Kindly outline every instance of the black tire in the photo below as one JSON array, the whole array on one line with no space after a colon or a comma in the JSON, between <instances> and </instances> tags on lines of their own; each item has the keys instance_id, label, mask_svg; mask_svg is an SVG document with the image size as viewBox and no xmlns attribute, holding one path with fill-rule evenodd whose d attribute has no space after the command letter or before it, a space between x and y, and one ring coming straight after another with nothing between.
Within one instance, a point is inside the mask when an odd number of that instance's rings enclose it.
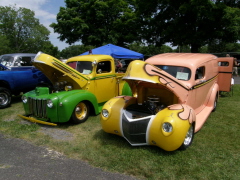
<instances>
[{"instance_id":1,"label":"black tire","mask_svg":"<svg viewBox=\"0 0 240 180\"><path fill-rule=\"evenodd\" d=\"M88 119L89 115L89 111L90 111L88 103L87 103L83 101L81 102L80 102L76 105L74 109L71 117L71 121L76 124L82 123L86 121Z\"/></svg>"},{"instance_id":2,"label":"black tire","mask_svg":"<svg viewBox=\"0 0 240 180\"><path fill-rule=\"evenodd\" d=\"M9 90L6 88L4 88L0 87L0 109L6 108L6 107L10 106L12 97L10 90Z\"/></svg>"},{"instance_id":3,"label":"black tire","mask_svg":"<svg viewBox=\"0 0 240 180\"><path fill-rule=\"evenodd\" d=\"M192 123L188 131L182 144L179 148L179 150L185 150L192 144L194 136L195 123Z\"/></svg>"},{"instance_id":4,"label":"black tire","mask_svg":"<svg viewBox=\"0 0 240 180\"><path fill-rule=\"evenodd\" d=\"M215 112L217 107L217 94L214 101L214 106L212 112Z\"/></svg>"}]
</instances>

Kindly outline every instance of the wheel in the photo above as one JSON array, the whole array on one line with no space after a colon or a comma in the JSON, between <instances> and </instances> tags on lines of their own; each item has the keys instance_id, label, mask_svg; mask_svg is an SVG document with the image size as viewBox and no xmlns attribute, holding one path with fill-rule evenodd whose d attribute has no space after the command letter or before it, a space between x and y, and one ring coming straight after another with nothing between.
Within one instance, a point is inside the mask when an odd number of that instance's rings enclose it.
<instances>
[{"instance_id":1,"label":"wheel","mask_svg":"<svg viewBox=\"0 0 240 180\"><path fill-rule=\"evenodd\" d=\"M89 115L89 107L87 103L82 101L83 102L78 103L74 109L74 111L73 111L71 119L73 123L77 124L85 122L88 119Z\"/></svg>"},{"instance_id":2,"label":"wheel","mask_svg":"<svg viewBox=\"0 0 240 180\"><path fill-rule=\"evenodd\" d=\"M179 149L182 150L186 150L192 143L194 137L194 133L195 125L196 124L192 123L188 131L182 144Z\"/></svg>"},{"instance_id":3,"label":"wheel","mask_svg":"<svg viewBox=\"0 0 240 180\"><path fill-rule=\"evenodd\" d=\"M214 101L214 106L212 112L216 111L217 103L217 94Z\"/></svg>"},{"instance_id":4,"label":"wheel","mask_svg":"<svg viewBox=\"0 0 240 180\"><path fill-rule=\"evenodd\" d=\"M0 109L5 108L9 106L10 106L11 102L11 98L12 96L10 91L6 88L4 88L0 87Z\"/></svg>"}]
</instances>

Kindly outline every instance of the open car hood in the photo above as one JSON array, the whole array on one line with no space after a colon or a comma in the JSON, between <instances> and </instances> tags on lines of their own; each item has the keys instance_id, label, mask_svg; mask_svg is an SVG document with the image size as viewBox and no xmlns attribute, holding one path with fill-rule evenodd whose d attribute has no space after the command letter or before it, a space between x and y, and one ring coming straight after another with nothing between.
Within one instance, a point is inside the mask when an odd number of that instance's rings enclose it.
<instances>
[{"instance_id":1,"label":"open car hood","mask_svg":"<svg viewBox=\"0 0 240 180\"><path fill-rule=\"evenodd\" d=\"M176 95L180 100L182 102L186 101L190 88L183 84L182 82L163 70L151 64L147 63L143 61L136 60L132 62L131 62L123 78L126 82L127 81L131 88L133 93L136 92L137 86L139 82L143 81L151 83L156 83L166 87L168 89Z\"/></svg>"},{"instance_id":2,"label":"open car hood","mask_svg":"<svg viewBox=\"0 0 240 180\"><path fill-rule=\"evenodd\" d=\"M66 81L67 83L67 85L69 85L73 86L74 89L80 89L84 87L87 83L88 82L88 78L71 67L57 59L47 54L45 54L41 52L39 52L31 63L38 69L44 73L52 83L53 84L57 82Z\"/></svg>"}]
</instances>

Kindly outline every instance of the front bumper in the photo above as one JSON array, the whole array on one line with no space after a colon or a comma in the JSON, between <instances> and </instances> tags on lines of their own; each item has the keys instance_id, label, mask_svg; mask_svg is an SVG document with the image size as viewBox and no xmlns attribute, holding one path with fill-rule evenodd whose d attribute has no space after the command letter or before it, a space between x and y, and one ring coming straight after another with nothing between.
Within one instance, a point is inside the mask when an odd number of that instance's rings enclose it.
<instances>
[{"instance_id":1,"label":"front bumper","mask_svg":"<svg viewBox=\"0 0 240 180\"><path fill-rule=\"evenodd\" d=\"M46 125L57 126L57 124L43 121L35 119L36 118L31 117L27 117L22 115L18 115L18 116L31 122L42 124Z\"/></svg>"}]
</instances>

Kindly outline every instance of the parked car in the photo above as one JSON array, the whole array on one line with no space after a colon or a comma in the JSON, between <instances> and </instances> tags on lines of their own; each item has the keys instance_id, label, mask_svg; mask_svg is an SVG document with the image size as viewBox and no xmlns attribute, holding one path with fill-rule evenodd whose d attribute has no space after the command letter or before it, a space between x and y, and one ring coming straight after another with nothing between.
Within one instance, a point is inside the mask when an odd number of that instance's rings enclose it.
<instances>
[{"instance_id":1,"label":"parked car","mask_svg":"<svg viewBox=\"0 0 240 180\"><path fill-rule=\"evenodd\" d=\"M132 90L133 96L120 96L110 99L104 106L101 113L101 122L102 128L105 132L110 133L124 137L132 146L145 145L152 145L157 146L167 151L173 151L177 149L187 149L191 144L195 133L201 129L211 112L215 111L220 91L228 91L231 85L233 61L232 57L219 58L210 54L184 53L166 53L151 57L144 62L138 60L131 62L123 78L128 83Z\"/></svg>"},{"instance_id":2,"label":"parked car","mask_svg":"<svg viewBox=\"0 0 240 180\"><path fill-rule=\"evenodd\" d=\"M51 125L57 125L56 123L68 122L70 120L74 123L84 123L88 118L91 111L94 114L100 114L103 104L108 100L118 95L125 94L131 94L130 88L126 82L121 80L124 74L115 72L115 68L114 59L108 55L83 55L70 58L66 63L64 63L50 55L39 52L32 63L47 76L51 81L53 85L49 87L43 86L39 86L34 90L26 93L22 96L23 104L25 111L25 115L19 115L25 119L34 122Z\"/></svg>"},{"instance_id":3,"label":"parked car","mask_svg":"<svg viewBox=\"0 0 240 180\"><path fill-rule=\"evenodd\" d=\"M8 68L15 67L28 66L32 66L31 62L34 58L36 55L37 54L29 53L14 53L12 54L5 54L0 56L0 64L1 64L7 67Z\"/></svg>"},{"instance_id":4,"label":"parked car","mask_svg":"<svg viewBox=\"0 0 240 180\"><path fill-rule=\"evenodd\" d=\"M16 53L18 54L5 55L1 55L0 59L3 64L0 64L0 109L10 106L12 99L12 95L18 95L23 92L24 93L29 91L33 89L40 83L50 83L50 82L44 74L33 66L31 64L31 58L34 57L34 54L24 54ZM16 62L20 62L20 65L17 65ZM4 66L7 65L9 66Z\"/></svg>"}]
</instances>

